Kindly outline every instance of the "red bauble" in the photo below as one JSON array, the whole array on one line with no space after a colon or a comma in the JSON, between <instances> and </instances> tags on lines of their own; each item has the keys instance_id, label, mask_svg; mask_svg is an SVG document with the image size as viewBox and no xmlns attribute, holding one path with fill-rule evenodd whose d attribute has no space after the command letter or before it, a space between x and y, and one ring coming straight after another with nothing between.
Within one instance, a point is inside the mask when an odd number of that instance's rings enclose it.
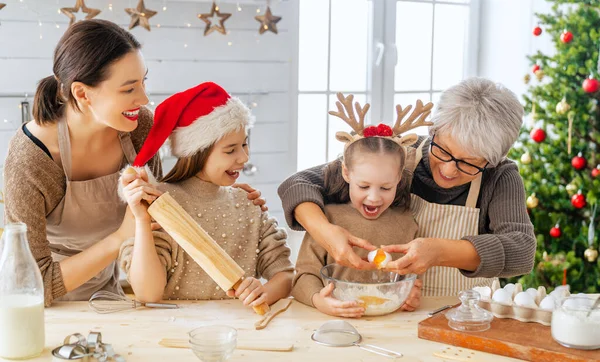
<instances>
[{"instance_id":1,"label":"red bauble","mask_svg":"<svg viewBox=\"0 0 600 362\"><path fill-rule=\"evenodd\" d=\"M593 178L595 178L599 176L600 174L600 165L599 165L591 171L591 174Z\"/></svg>"},{"instance_id":2,"label":"red bauble","mask_svg":"<svg viewBox=\"0 0 600 362\"><path fill-rule=\"evenodd\" d=\"M586 206L586 200L585 195L582 194L580 190L579 193L576 194L572 196L571 201L572 204L575 208L580 209Z\"/></svg>"},{"instance_id":3,"label":"red bauble","mask_svg":"<svg viewBox=\"0 0 600 362\"><path fill-rule=\"evenodd\" d=\"M588 78L586 79L585 79L582 86L584 91L588 93L593 93L597 91L600 87L599 81L593 78Z\"/></svg>"},{"instance_id":4,"label":"red bauble","mask_svg":"<svg viewBox=\"0 0 600 362\"><path fill-rule=\"evenodd\" d=\"M533 34L534 36L538 36L542 34L542 28L538 26L536 26L533 30Z\"/></svg>"},{"instance_id":5,"label":"red bauble","mask_svg":"<svg viewBox=\"0 0 600 362\"><path fill-rule=\"evenodd\" d=\"M534 73L534 74L539 70L541 69L540 65L536 64L532 67L532 73Z\"/></svg>"},{"instance_id":6,"label":"red bauble","mask_svg":"<svg viewBox=\"0 0 600 362\"><path fill-rule=\"evenodd\" d=\"M532 140L538 143L539 143L543 142L546 138L546 132L542 129L538 128L534 128L530 133L530 136Z\"/></svg>"},{"instance_id":7,"label":"red bauble","mask_svg":"<svg viewBox=\"0 0 600 362\"><path fill-rule=\"evenodd\" d=\"M572 158L571 163L573 167L577 170L581 170L585 168L587 166L587 162L586 158L582 156L582 153L579 153L578 155Z\"/></svg>"},{"instance_id":8,"label":"red bauble","mask_svg":"<svg viewBox=\"0 0 600 362\"><path fill-rule=\"evenodd\" d=\"M566 30L561 34L560 39L564 44L569 43L573 40L573 34L569 31Z\"/></svg>"},{"instance_id":9,"label":"red bauble","mask_svg":"<svg viewBox=\"0 0 600 362\"><path fill-rule=\"evenodd\" d=\"M558 224L551 228L549 233L551 237L555 238L559 238L560 237L562 233L559 225Z\"/></svg>"}]
</instances>

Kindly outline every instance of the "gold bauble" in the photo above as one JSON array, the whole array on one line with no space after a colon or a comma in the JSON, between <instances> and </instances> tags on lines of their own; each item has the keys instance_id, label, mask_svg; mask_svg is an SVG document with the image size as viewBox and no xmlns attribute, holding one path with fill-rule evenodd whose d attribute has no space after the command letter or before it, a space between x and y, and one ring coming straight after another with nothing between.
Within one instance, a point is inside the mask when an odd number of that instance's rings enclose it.
<instances>
[{"instance_id":1,"label":"gold bauble","mask_svg":"<svg viewBox=\"0 0 600 362\"><path fill-rule=\"evenodd\" d=\"M533 194L528 197L526 201L526 206L531 209L536 208L539 204L539 200L536 196L534 192Z\"/></svg>"},{"instance_id":2,"label":"gold bauble","mask_svg":"<svg viewBox=\"0 0 600 362\"><path fill-rule=\"evenodd\" d=\"M521 156L520 160L522 164L526 165L530 164L532 160L531 155L527 152Z\"/></svg>"},{"instance_id":3,"label":"gold bauble","mask_svg":"<svg viewBox=\"0 0 600 362\"><path fill-rule=\"evenodd\" d=\"M545 74L544 74L543 70L540 69L535 72L535 75L538 81L541 81L543 78Z\"/></svg>"},{"instance_id":4,"label":"gold bauble","mask_svg":"<svg viewBox=\"0 0 600 362\"><path fill-rule=\"evenodd\" d=\"M575 184L571 183L570 183L566 186L566 190L569 195L569 196L573 196L578 190L578 188Z\"/></svg>"},{"instance_id":5,"label":"gold bauble","mask_svg":"<svg viewBox=\"0 0 600 362\"><path fill-rule=\"evenodd\" d=\"M598 250L595 249L590 246L590 247L585 250L584 255L588 262L592 263L596 261L598 257Z\"/></svg>"},{"instance_id":6,"label":"gold bauble","mask_svg":"<svg viewBox=\"0 0 600 362\"><path fill-rule=\"evenodd\" d=\"M557 113L562 115L567 113L570 110L571 106L567 103L566 98L563 98L556 106L556 111Z\"/></svg>"},{"instance_id":7,"label":"gold bauble","mask_svg":"<svg viewBox=\"0 0 600 362\"><path fill-rule=\"evenodd\" d=\"M531 78L530 74L526 74L523 78L523 80L525 84L529 84L529 83L531 79Z\"/></svg>"}]
</instances>

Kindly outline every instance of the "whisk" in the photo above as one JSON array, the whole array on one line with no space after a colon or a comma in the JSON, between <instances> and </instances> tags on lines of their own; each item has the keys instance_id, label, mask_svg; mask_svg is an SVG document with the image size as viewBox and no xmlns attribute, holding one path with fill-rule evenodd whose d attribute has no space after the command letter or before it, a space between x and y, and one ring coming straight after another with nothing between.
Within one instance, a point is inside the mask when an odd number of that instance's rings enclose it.
<instances>
[{"instance_id":1,"label":"whisk","mask_svg":"<svg viewBox=\"0 0 600 362\"><path fill-rule=\"evenodd\" d=\"M174 309L178 308L177 304L161 303L143 303L118 294L106 291L98 291L91 296L89 300L89 305L91 309L100 314L104 314L122 311L131 309L135 309L139 307Z\"/></svg>"}]
</instances>

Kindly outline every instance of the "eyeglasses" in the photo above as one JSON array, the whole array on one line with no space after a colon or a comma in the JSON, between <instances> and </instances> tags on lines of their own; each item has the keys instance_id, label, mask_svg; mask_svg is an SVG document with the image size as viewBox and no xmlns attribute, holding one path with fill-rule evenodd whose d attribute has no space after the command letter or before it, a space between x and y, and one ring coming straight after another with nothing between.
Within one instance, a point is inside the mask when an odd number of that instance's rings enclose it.
<instances>
[{"instance_id":1,"label":"eyeglasses","mask_svg":"<svg viewBox=\"0 0 600 362\"><path fill-rule=\"evenodd\" d=\"M463 160L457 159L444 149L436 143L434 141L435 135L431 139L430 150L431 154L441 161L444 162L449 162L454 161L458 170L468 175L474 176L484 171L488 165L489 161L484 167L479 167Z\"/></svg>"}]
</instances>

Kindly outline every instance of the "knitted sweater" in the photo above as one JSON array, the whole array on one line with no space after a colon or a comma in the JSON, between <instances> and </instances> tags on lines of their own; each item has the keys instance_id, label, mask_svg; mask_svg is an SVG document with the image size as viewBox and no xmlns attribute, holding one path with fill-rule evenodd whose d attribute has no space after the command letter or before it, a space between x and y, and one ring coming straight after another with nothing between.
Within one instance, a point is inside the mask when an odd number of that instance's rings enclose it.
<instances>
[{"instance_id":1,"label":"knitted sweater","mask_svg":"<svg viewBox=\"0 0 600 362\"><path fill-rule=\"evenodd\" d=\"M402 211L396 208L389 208L375 220L366 219L355 209L349 204L330 204L325 206L325 212L330 222L346 229L354 235L368 240L376 246L407 243L414 239L417 232L418 227L410 211ZM324 286L320 273L321 268L336 261L306 232L301 246L296 264L296 273L293 283L292 294L295 299L309 306L313 306L312 296L320 291ZM339 276L346 280L353 280L352 271L349 267L347 272ZM360 257L366 257L368 252L360 248L354 248ZM398 259L402 254L392 254L392 260ZM399 229L403 232L398 233Z\"/></svg>"},{"instance_id":2,"label":"knitted sweater","mask_svg":"<svg viewBox=\"0 0 600 362\"><path fill-rule=\"evenodd\" d=\"M50 305L53 299L59 298L67 293L64 283L59 262L53 261L46 233L46 217L51 213L64 197L66 188L66 179L63 169L39 147L20 128L9 142L9 148L4 169L4 223L22 222L27 225L27 233L30 249L41 271L44 284L45 300L46 306ZM130 135L135 149L139 151L153 123L153 117L152 112L145 108L141 108L139 113L138 126ZM158 177L162 177L162 170L159 157L155 156L149 163L150 170Z\"/></svg>"},{"instance_id":3,"label":"knitted sweater","mask_svg":"<svg viewBox=\"0 0 600 362\"><path fill-rule=\"evenodd\" d=\"M194 177L188 179L174 184L162 183L158 188L162 191L168 192L237 263L245 272L245 276L269 279L279 272L292 272L294 268L289 258L290 250L286 244L287 233L279 227L276 220L248 201L246 192L237 188L221 187ZM153 231L156 250L160 260L167 272L167 283L162 299L210 300L227 298L226 294L178 244L163 230ZM119 260L120 267L129 274L134 242L131 238L122 245Z\"/></svg>"},{"instance_id":4,"label":"knitted sweater","mask_svg":"<svg viewBox=\"0 0 600 362\"><path fill-rule=\"evenodd\" d=\"M533 269L536 246L536 241L532 224L526 211L524 185L517 166L513 161L505 160L495 167L487 169L483 174L481 189L477 204L480 209L479 226L479 235L465 235L461 238L472 243L480 257L481 263L475 271L460 270L462 274L468 277L508 277L527 274ZM328 201L324 195L323 164L298 173L290 177L281 184L278 190L279 195L282 200L287 222L294 230L303 230L294 217L294 208L304 202L312 202L323 208ZM468 184L446 189L439 186L434 182L429 163L430 140L420 136L418 144L425 139L426 143L422 150L422 158L415 170L410 191L429 202L448 205L465 205L470 185Z\"/></svg>"}]
</instances>

